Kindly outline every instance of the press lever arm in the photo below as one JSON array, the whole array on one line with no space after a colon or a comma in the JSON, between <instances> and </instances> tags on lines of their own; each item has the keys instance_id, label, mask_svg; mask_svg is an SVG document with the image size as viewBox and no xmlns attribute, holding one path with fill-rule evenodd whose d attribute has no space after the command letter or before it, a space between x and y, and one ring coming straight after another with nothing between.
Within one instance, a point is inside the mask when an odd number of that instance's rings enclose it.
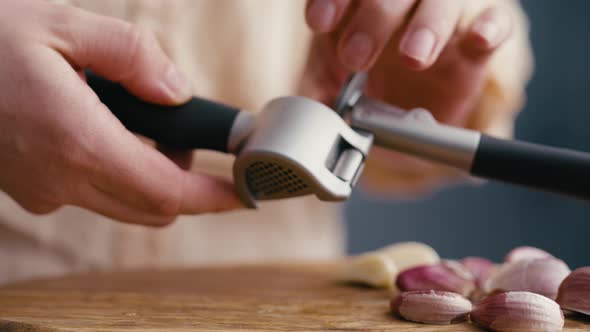
<instances>
[{"instance_id":1,"label":"press lever arm","mask_svg":"<svg viewBox=\"0 0 590 332\"><path fill-rule=\"evenodd\" d=\"M590 154L582 152L513 140L498 139L476 131L440 124L425 110L407 111L361 96L350 110L351 125L368 131L374 134L376 144L388 148L456 167L480 177L516 184L584 199L590 201Z\"/></svg>"}]
</instances>

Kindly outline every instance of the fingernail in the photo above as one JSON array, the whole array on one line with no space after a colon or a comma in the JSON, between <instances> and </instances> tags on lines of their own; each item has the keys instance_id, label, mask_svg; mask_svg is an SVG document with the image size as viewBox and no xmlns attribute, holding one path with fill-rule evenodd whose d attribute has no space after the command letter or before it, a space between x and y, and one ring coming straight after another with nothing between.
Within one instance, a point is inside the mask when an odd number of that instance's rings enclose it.
<instances>
[{"instance_id":1,"label":"fingernail","mask_svg":"<svg viewBox=\"0 0 590 332\"><path fill-rule=\"evenodd\" d=\"M374 46L373 42L369 36L366 33L358 32L353 34L345 45L343 51L343 61L347 65L355 69L359 69L367 62L373 51Z\"/></svg>"},{"instance_id":2,"label":"fingernail","mask_svg":"<svg viewBox=\"0 0 590 332\"><path fill-rule=\"evenodd\" d=\"M164 82L165 88L169 94L172 98L179 101L184 100L188 98L192 95L192 88L191 84L189 80L175 65L171 64L168 69L166 73L164 78Z\"/></svg>"},{"instance_id":3,"label":"fingernail","mask_svg":"<svg viewBox=\"0 0 590 332\"><path fill-rule=\"evenodd\" d=\"M499 29L498 25L488 21L480 21L475 24L473 28L473 32L480 36L483 39L490 45L494 45L499 35Z\"/></svg>"},{"instance_id":4,"label":"fingernail","mask_svg":"<svg viewBox=\"0 0 590 332\"><path fill-rule=\"evenodd\" d=\"M310 26L315 30L319 32L323 32L328 31L331 27L335 18L336 12L336 8L334 4L331 0L314 0L310 6L307 13Z\"/></svg>"},{"instance_id":5,"label":"fingernail","mask_svg":"<svg viewBox=\"0 0 590 332\"><path fill-rule=\"evenodd\" d=\"M416 30L415 30L403 40L400 47L401 53L421 63L426 63L433 51L436 42L436 38L434 33L430 30L425 28L421 28Z\"/></svg>"}]
</instances>

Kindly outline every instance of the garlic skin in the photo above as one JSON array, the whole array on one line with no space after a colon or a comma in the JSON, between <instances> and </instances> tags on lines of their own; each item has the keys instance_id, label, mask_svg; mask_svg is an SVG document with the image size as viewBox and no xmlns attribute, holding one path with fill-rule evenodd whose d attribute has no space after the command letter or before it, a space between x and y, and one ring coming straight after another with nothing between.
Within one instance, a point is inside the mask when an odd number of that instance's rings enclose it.
<instances>
[{"instance_id":1,"label":"garlic skin","mask_svg":"<svg viewBox=\"0 0 590 332\"><path fill-rule=\"evenodd\" d=\"M468 313L472 310L472 305L470 301L458 294L449 292L430 290L432 291L418 291L404 292L392 300L390 304L391 311L396 314L407 320L421 323L436 324L448 324L460 322L467 320Z\"/></svg>"},{"instance_id":2,"label":"garlic skin","mask_svg":"<svg viewBox=\"0 0 590 332\"><path fill-rule=\"evenodd\" d=\"M563 281L560 286L556 302L564 309L569 310L587 315L590 315L590 267L583 267L575 270L567 277Z\"/></svg>"},{"instance_id":3,"label":"garlic skin","mask_svg":"<svg viewBox=\"0 0 590 332\"><path fill-rule=\"evenodd\" d=\"M434 264L440 262L440 257L433 248L425 244L417 242L400 242L382 248L376 251L386 255L391 258L399 270L402 271L416 266Z\"/></svg>"},{"instance_id":4,"label":"garlic skin","mask_svg":"<svg viewBox=\"0 0 590 332\"><path fill-rule=\"evenodd\" d=\"M535 247L527 246L520 246L522 247L517 247L508 252L504 259L504 263L510 263L515 262L521 260L527 260L545 258L555 258L553 255L541 249Z\"/></svg>"},{"instance_id":5,"label":"garlic skin","mask_svg":"<svg viewBox=\"0 0 590 332\"><path fill-rule=\"evenodd\" d=\"M474 290L475 286L474 279L470 272L459 263L451 261L442 261L437 264L419 266L403 271L397 276L396 284L400 291L422 291L437 290L457 293L466 297Z\"/></svg>"},{"instance_id":6,"label":"garlic skin","mask_svg":"<svg viewBox=\"0 0 590 332\"><path fill-rule=\"evenodd\" d=\"M488 278L493 274L497 267L493 262L488 259L480 257L465 257L459 262L472 274L476 281L476 285L478 288L482 288Z\"/></svg>"},{"instance_id":7,"label":"garlic skin","mask_svg":"<svg viewBox=\"0 0 590 332\"><path fill-rule=\"evenodd\" d=\"M488 271L494 268L494 263L488 259L481 257L477 257L472 256L463 258L460 262L464 267L470 271L475 278L479 277L481 275L488 273Z\"/></svg>"},{"instance_id":8,"label":"garlic skin","mask_svg":"<svg viewBox=\"0 0 590 332\"><path fill-rule=\"evenodd\" d=\"M552 300L540 295L528 292L506 292L491 296L476 305L470 316L471 320L480 326L494 331L503 332L547 332L562 331L564 324L564 317L558 304Z\"/></svg>"},{"instance_id":9,"label":"garlic skin","mask_svg":"<svg viewBox=\"0 0 590 332\"><path fill-rule=\"evenodd\" d=\"M495 291L527 291L542 295L552 299L556 299L560 283L571 273L569 267L561 260L554 258L542 258L544 259L522 260L518 260L512 263L504 264L486 283L484 290L489 293Z\"/></svg>"},{"instance_id":10,"label":"garlic skin","mask_svg":"<svg viewBox=\"0 0 590 332\"><path fill-rule=\"evenodd\" d=\"M387 255L376 252L371 252L347 259L339 269L337 278L343 281L355 282L378 288L393 288L393 281L397 275L398 270L395 264Z\"/></svg>"}]
</instances>

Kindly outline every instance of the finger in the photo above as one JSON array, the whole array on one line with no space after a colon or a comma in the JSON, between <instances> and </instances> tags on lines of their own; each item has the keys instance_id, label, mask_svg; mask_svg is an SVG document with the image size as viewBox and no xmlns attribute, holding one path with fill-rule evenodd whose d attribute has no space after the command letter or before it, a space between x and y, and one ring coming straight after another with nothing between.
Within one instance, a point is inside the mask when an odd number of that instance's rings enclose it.
<instances>
[{"instance_id":1,"label":"finger","mask_svg":"<svg viewBox=\"0 0 590 332\"><path fill-rule=\"evenodd\" d=\"M460 18L463 0L422 0L419 4L401 40L399 48L400 54L406 61L411 68L419 70L425 69L431 66L437 59L439 55L453 34L457 23Z\"/></svg>"},{"instance_id":2,"label":"finger","mask_svg":"<svg viewBox=\"0 0 590 332\"><path fill-rule=\"evenodd\" d=\"M389 41L394 31L403 24L405 18L411 10L415 2L414 0L398 0L394 1L384 0L365 0L359 2L358 8L346 24L339 42L339 55L340 59L349 69L357 71L368 69L376 60Z\"/></svg>"},{"instance_id":3,"label":"finger","mask_svg":"<svg viewBox=\"0 0 590 332\"><path fill-rule=\"evenodd\" d=\"M104 216L120 221L129 223L153 226L164 226L169 224L175 220L175 216L165 216L149 213L143 210L135 208L127 204L116 199L112 196L104 193L96 188L90 186L84 190L77 204L83 207L98 213Z\"/></svg>"},{"instance_id":4,"label":"finger","mask_svg":"<svg viewBox=\"0 0 590 332\"><path fill-rule=\"evenodd\" d=\"M63 205L34 199L30 195L17 193L12 193L11 196L19 205L27 211L31 213L39 215L43 215L48 214L54 212L59 209Z\"/></svg>"},{"instance_id":5,"label":"finger","mask_svg":"<svg viewBox=\"0 0 590 332\"><path fill-rule=\"evenodd\" d=\"M474 56L479 57L485 56L490 54L499 47L512 35L513 29L513 22L512 17L508 11L501 7L494 7L486 10L477 17L469 29L464 38L463 45L465 51Z\"/></svg>"},{"instance_id":6,"label":"finger","mask_svg":"<svg viewBox=\"0 0 590 332\"><path fill-rule=\"evenodd\" d=\"M149 30L135 26L121 20L92 14L75 8L61 6L57 9L68 12L59 16L65 18L62 22L54 22L55 27L54 31L53 46L70 61L72 65L78 69L90 68L98 74L112 81L119 82L139 97L147 101L164 104L175 104L188 100L192 94L192 89L189 81L163 52L154 34Z\"/></svg>"},{"instance_id":7,"label":"finger","mask_svg":"<svg viewBox=\"0 0 590 332\"><path fill-rule=\"evenodd\" d=\"M352 0L308 0L306 8L306 19L309 27L317 33L325 33L334 30L339 23L350 4Z\"/></svg>"},{"instance_id":8,"label":"finger","mask_svg":"<svg viewBox=\"0 0 590 332\"><path fill-rule=\"evenodd\" d=\"M193 152L190 150L179 149L173 148L158 144L157 149L172 161L180 168L186 170L190 169L192 163L193 157Z\"/></svg>"},{"instance_id":9,"label":"finger","mask_svg":"<svg viewBox=\"0 0 590 332\"><path fill-rule=\"evenodd\" d=\"M241 207L241 203L234 193L232 185L228 182L212 178L205 175L192 173L181 169L156 150L140 142L138 138L127 131L117 123L111 132L105 130L104 142L109 137L116 137L116 145L111 142L96 147L100 154L96 159L96 166L93 170L96 187L105 193L145 211L164 216L173 216L181 214L194 214L224 211Z\"/></svg>"},{"instance_id":10,"label":"finger","mask_svg":"<svg viewBox=\"0 0 590 332\"><path fill-rule=\"evenodd\" d=\"M85 179L104 194L146 213L168 217L179 215L222 211L241 207L241 203L233 191L230 183L182 170L162 154L146 144L126 129L96 96L88 86L81 83L77 73L71 69L63 58L56 53L51 63L63 63L62 69L42 72L36 78L51 99L42 102L56 110L60 110L62 125L67 130L62 139L68 147L69 164L77 165L85 175ZM69 201L77 202L78 197L73 194ZM60 78L59 86L55 84L55 76Z\"/></svg>"},{"instance_id":11,"label":"finger","mask_svg":"<svg viewBox=\"0 0 590 332\"><path fill-rule=\"evenodd\" d=\"M185 181L187 185L183 187L181 204L180 205L180 210L182 214L199 214L213 212L221 212L245 208L243 202L236 196L233 184L229 181L212 176L188 172L183 172L187 177Z\"/></svg>"}]
</instances>

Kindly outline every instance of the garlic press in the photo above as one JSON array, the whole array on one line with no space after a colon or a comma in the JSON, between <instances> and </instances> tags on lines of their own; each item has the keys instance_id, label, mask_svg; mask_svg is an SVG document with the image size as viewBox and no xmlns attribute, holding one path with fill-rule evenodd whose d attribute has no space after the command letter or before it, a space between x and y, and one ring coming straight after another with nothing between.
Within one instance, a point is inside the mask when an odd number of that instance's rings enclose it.
<instances>
[{"instance_id":1,"label":"garlic press","mask_svg":"<svg viewBox=\"0 0 590 332\"><path fill-rule=\"evenodd\" d=\"M247 207L255 208L258 201L280 199L313 194L323 201L342 201L349 197L362 171L370 149L373 144L456 167L477 176L564 194L590 200L590 154L517 141L497 139L471 130L439 124L426 109L406 110L368 98L363 93L366 73L353 74L342 90L333 109L319 102L303 97L291 96L273 99L257 114L212 101L194 97L185 104L177 106L164 106L143 102L119 85L87 72L87 82L101 100L122 123L126 128L166 146L181 149L205 149L234 154L233 177L236 192Z\"/></svg>"},{"instance_id":2,"label":"garlic press","mask_svg":"<svg viewBox=\"0 0 590 332\"><path fill-rule=\"evenodd\" d=\"M329 107L310 99L294 96L277 98L271 101L257 114L196 97L181 106L163 106L143 102L129 93L119 85L87 72L87 82L99 98L128 129L166 146L181 149L205 149L234 154L236 158L233 165L233 178L236 192L247 207L255 208L258 201L279 199L314 194L322 201L340 201L348 198L361 173L374 137L363 130L350 127L340 116Z\"/></svg>"}]
</instances>

